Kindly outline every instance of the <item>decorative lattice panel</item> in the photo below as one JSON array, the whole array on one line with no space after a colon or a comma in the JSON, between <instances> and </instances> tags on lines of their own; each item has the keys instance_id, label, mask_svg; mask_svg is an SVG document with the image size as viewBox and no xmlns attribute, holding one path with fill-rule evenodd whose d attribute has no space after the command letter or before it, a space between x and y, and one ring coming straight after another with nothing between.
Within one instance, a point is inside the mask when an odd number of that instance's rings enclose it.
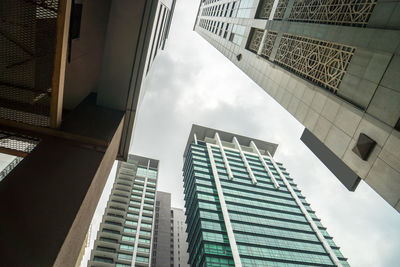
<instances>
[{"instance_id":1,"label":"decorative lattice panel","mask_svg":"<svg viewBox=\"0 0 400 267\"><path fill-rule=\"evenodd\" d=\"M266 19L268 19L272 10L273 5L274 1L275 0L260 0L259 7L258 6L257 18Z\"/></svg>"},{"instance_id":2,"label":"decorative lattice panel","mask_svg":"<svg viewBox=\"0 0 400 267\"><path fill-rule=\"evenodd\" d=\"M0 147L12 150L19 151L27 153L30 153L39 142L40 140L37 138L32 137L5 131L0 131Z\"/></svg>"},{"instance_id":3,"label":"decorative lattice panel","mask_svg":"<svg viewBox=\"0 0 400 267\"><path fill-rule=\"evenodd\" d=\"M354 26L365 26L368 22L377 0L296 0L289 16L289 20L296 21L310 22Z\"/></svg>"},{"instance_id":4,"label":"decorative lattice panel","mask_svg":"<svg viewBox=\"0 0 400 267\"><path fill-rule=\"evenodd\" d=\"M278 3L277 7L274 14L274 20L280 20L284 18L284 15L289 2L289 0L280 0Z\"/></svg>"},{"instance_id":5,"label":"decorative lattice panel","mask_svg":"<svg viewBox=\"0 0 400 267\"><path fill-rule=\"evenodd\" d=\"M277 35L277 33L272 31L268 31L265 42L262 49L261 55L266 58L269 59L270 56L274 46Z\"/></svg>"},{"instance_id":6,"label":"decorative lattice panel","mask_svg":"<svg viewBox=\"0 0 400 267\"><path fill-rule=\"evenodd\" d=\"M335 91L337 90L350 61L355 49L352 47L299 36L284 34L281 39L275 58L276 63L325 88Z\"/></svg>"},{"instance_id":7,"label":"decorative lattice panel","mask_svg":"<svg viewBox=\"0 0 400 267\"><path fill-rule=\"evenodd\" d=\"M11 120L42 126L49 126L49 121L51 90L51 86L54 64L54 59L56 42L58 10L59 0L2 0L0 6L0 118Z\"/></svg>"},{"instance_id":8,"label":"decorative lattice panel","mask_svg":"<svg viewBox=\"0 0 400 267\"><path fill-rule=\"evenodd\" d=\"M12 170L13 169L24 159L21 157L16 157L13 161L8 164L4 169L0 171L0 181L4 179Z\"/></svg>"},{"instance_id":9,"label":"decorative lattice panel","mask_svg":"<svg viewBox=\"0 0 400 267\"><path fill-rule=\"evenodd\" d=\"M257 29L253 28L252 31L250 43L249 42L248 48L249 50L255 52L253 53L258 53L258 50L261 44L264 32L264 30Z\"/></svg>"}]
</instances>

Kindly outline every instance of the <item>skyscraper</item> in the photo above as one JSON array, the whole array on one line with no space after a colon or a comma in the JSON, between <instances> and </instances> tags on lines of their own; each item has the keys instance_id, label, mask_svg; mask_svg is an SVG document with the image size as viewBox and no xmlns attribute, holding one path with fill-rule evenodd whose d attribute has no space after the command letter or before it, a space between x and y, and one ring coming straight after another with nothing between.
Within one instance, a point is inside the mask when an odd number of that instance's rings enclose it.
<instances>
[{"instance_id":1,"label":"skyscraper","mask_svg":"<svg viewBox=\"0 0 400 267\"><path fill-rule=\"evenodd\" d=\"M89 261L88 266L113 266L122 267L134 265L135 266L150 266L152 233L153 229L153 221L154 203L157 184L158 170L158 160L151 159L129 154L127 162L119 161L116 177L102 220Z\"/></svg>"},{"instance_id":2,"label":"skyscraper","mask_svg":"<svg viewBox=\"0 0 400 267\"><path fill-rule=\"evenodd\" d=\"M277 148L276 144L209 128L193 124L184 153L184 162L183 175L189 249L189 266L297 266L301 265L320 266L349 266L343 255L311 208L282 164L275 161L273 155Z\"/></svg>"},{"instance_id":3,"label":"skyscraper","mask_svg":"<svg viewBox=\"0 0 400 267\"><path fill-rule=\"evenodd\" d=\"M349 190L354 191L362 178L367 183L391 205L400 212L400 82L399 78L400 64L399 48L400 44L400 2L368 0L364 1L282 0L201 0L194 30L236 65L306 127L301 139L313 152L337 177Z\"/></svg>"}]
</instances>

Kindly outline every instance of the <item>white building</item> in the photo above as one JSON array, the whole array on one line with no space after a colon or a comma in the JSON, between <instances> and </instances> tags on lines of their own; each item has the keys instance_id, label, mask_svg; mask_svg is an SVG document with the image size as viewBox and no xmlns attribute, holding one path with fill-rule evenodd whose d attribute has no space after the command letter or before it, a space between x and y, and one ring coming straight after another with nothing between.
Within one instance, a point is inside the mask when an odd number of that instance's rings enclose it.
<instances>
[{"instance_id":1,"label":"white building","mask_svg":"<svg viewBox=\"0 0 400 267\"><path fill-rule=\"evenodd\" d=\"M138 156L133 155L129 155L127 162L118 162L117 175L110 195L90 258L88 266L101 266L108 267L113 266L122 267L131 266L133 262L135 266L150 266L151 256L155 194L158 180L158 171L159 161Z\"/></svg>"}]
</instances>

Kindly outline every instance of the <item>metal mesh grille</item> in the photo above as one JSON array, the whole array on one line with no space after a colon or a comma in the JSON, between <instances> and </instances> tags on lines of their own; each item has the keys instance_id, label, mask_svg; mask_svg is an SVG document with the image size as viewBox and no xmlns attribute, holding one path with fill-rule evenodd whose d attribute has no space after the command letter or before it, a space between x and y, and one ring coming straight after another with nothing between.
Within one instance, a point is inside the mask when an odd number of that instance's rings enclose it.
<instances>
[{"instance_id":1,"label":"metal mesh grille","mask_svg":"<svg viewBox=\"0 0 400 267\"><path fill-rule=\"evenodd\" d=\"M269 59L270 56L272 52L275 43L276 37L277 39L277 34L276 32L268 31L265 42L262 49L261 55L266 58Z\"/></svg>"},{"instance_id":2,"label":"metal mesh grille","mask_svg":"<svg viewBox=\"0 0 400 267\"><path fill-rule=\"evenodd\" d=\"M32 137L5 131L0 131L0 147L12 150L17 151L28 153L30 153L39 142L40 140L37 138Z\"/></svg>"},{"instance_id":3,"label":"metal mesh grille","mask_svg":"<svg viewBox=\"0 0 400 267\"><path fill-rule=\"evenodd\" d=\"M259 4L259 6L257 14L257 18L268 19L272 10L273 5L274 1L275 0L261 0Z\"/></svg>"},{"instance_id":4,"label":"metal mesh grille","mask_svg":"<svg viewBox=\"0 0 400 267\"><path fill-rule=\"evenodd\" d=\"M274 14L274 19L276 20L280 20L284 18L284 15L286 10L289 3L289 0L280 0L278 3L277 7Z\"/></svg>"},{"instance_id":5,"label":"metal mesh grille","mask_svg":"<svg viewBox=\"0 0 400 267\"><path fill-rule=\"evenodd\" d=\"M248 49L253 52L256 53L258 53L258 50L261 44L263 35L264 34L264 30L257 29L253 28L251 34L250 42L248 45Z\"/></svg>"},{"instance_id":6,"label":"metal mesh grille","mask_svg":"<svg viewBox=\"0 0 400 267\"><path fill-rule=\"evenodd\" d=\"M294 35L284 34L281 39L275 59L276 63L286 68L291 70L299 75L328 89L335 91L337 90L349 63L355 50L353 47L323 41Z\"/></svg>"},{"instance_id":7,"label":"metal mesh grille","mask_svg":"<svg viewBox=\"0 0 400 267\"><path fill-rule=\"evenodd\" d=\"M24 159L21 157L16 157L12 162L7 165L4 169L0 171L0 181L4 179L11 171L14 168Z\"/></svg>"},{"instance_id":8,"label":"metal mesh grille","mask_svg":"<svg viewBox=\"0 0 400 267\"><path fill-rule=\"evenodd\" d=\"M321 23L362 27L366 26L369 19L376 4L376 0L300 0L302 1L296 0L289 16L289 20L295 21L299 21Z\"/></svg>"},{"instance_id":9,"label":"metal mesh grille","mask_svg":"<svg viewBox=\"0 0 400 267\"><path fill-rule=\"evenodd\" d=\"M49 121L51 87L56 41L57 19L59 0L2 0L0 6L0 118L7 119L40 126L49 126Z\"/></svg>"}]
</instances>

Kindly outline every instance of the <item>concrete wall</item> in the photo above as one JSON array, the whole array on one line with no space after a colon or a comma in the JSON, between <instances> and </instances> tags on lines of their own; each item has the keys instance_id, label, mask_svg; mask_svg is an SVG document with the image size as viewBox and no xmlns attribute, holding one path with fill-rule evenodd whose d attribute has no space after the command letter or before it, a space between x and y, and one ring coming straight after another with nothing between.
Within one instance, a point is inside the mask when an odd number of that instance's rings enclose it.
<instances>
[{"instance_id":1,"label":"concrete wall","mask_svg":"<svg viewBox=\"0 0 400 267\"><path fill-rule=\"evenodd\" d=\"M100 75L100 70L102 62L105 39L111 0L82 0L82 12L80 34L80 38L72 40L70 49L71 53L70 57L71 61L67 63L66 67L64 95L64 102L63 104L65 109L74 109L89 93L97 91Z\"/></svg>"},{"instance_id":2,"label":"concrete wall","mask_svg":"<svg viewBox=\"0 0 400 267\"><path fill-rule=\"evenodd\" d=\"M83 139L78 139L41 135L41 141L29 155L13 169L0 184L0 212L2 216L0 223L0 244L1 264L5 266L74 266L78 257L83 242L99 199L117 153L123 122L123 113L111 110L106 110L86 102L81 105L91 105L91 107L83 107L70 114L70 120L66 119L62 127L64 133L75 134ZM89 145L84 138L91 138L104 141L108 145L105 147ZM84 118L92 118L85 122Z\"/></svg>"},{"instance_id":3,"label":"concrete wall","mask_svg":"<svg viewBox=\"0 0 400 267\"><path fill-rule=\"evenodd\" d=\"M172 208L173 216L173 227L174 237L173 235L174 243L174 266L189 267L188 260L189 262L189 255L187 251L188 249L188 243L186 242L187 238L186 227L186 217L183 209Z\"/></svg>"},{"instance_id":4,"label":"concrete wall","mask_svg":"<svg viewBox=\"0 0 400 267\"><path fill-rule=\"evenodd\" d=\"M171 265L170 256L171 244L171 194L159 191L157 191L156 196L156 207L154 223L153 241L152 256L152 261L151 266L164 267L170 267Z\"/></svg>"}]
</instances>

